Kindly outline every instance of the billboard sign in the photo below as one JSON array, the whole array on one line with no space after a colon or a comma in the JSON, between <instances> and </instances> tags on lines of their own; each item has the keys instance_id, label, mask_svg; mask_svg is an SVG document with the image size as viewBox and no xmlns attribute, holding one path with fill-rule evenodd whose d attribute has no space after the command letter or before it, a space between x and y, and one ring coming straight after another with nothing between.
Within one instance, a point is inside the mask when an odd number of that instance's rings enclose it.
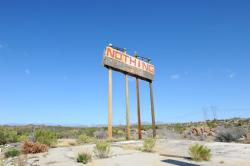
<instances>
[{"instance_id":1,"label":"billboard sign","mask_svg":"<svg viewBox=\"0 0 250 166\"><path fill-rule=\"evenodd\" d=\"M139 77L139 78L144 80L151 81L154 79L154 65L153 65L150 63L143 61L142 60L135 57L131 56L126 53L113 48L111 46L107 46L105 50L103 60L103 64L104 66L112 68L114 70L120 71L121 72L126 73L132 76Z\"/></svg>"}]
</instances>

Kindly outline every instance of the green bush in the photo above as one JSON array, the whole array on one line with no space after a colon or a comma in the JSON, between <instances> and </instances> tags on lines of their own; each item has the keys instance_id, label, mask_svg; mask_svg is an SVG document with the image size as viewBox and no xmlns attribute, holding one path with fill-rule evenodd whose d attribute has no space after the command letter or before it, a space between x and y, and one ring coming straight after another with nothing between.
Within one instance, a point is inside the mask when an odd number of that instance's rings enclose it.
<instances>
[{"instance_id":1,"label":"green bush","mask_svg":"<svg viewBox=\"0 0 250 166\"><path fill-rule=\"evenodd\" d=\"M178 124L178 123L174 125L174 130L179 133L183 133L184 130L185 132L186 127L182 124Z\"/></svg>"},{"instance_id":2,"label":"green bush","mask_svg":"<svg viewBox=\"0 0 250 166\"><path fill-rule=\"evenodd\" d=\"M4 128L0 127L0 145L7 144L7 143L11 143L18 142L18 139L17 132L11 129Z\"/></svg>"},{"instance_id":3,"label":"green bush","mask_svg":"<svg viewBox=\"0 0 250 166\"><path fill-rule=\"evenodd\" d=\"M7 150L4 154L5 158L14 157L19 155L20 153L20 151L14 148L11 148Z\"/></svg>"},{"instance_id":4,"label":"green bush","mask_svg":"<svg viewBox=\"0 0 250 166\"><path fill-rule=\"evenodd\" d=\"M189 149L189 153L192 160L199 161L209 161L211 157L211 150L207 147L202 145L196 144L195 145L191 145Z\"/></svg>"},{"instance_id":5,"label":"green bush","mask_svg":"<svg viewBox=\"0 0 250 166\"><path fill-rule=\"evenodd\" d=\"M120 137L125 135L125 134L123 130L118 128L114 128L112 132L113 136L116 137Z\"/></svg>"},{"instance_id":6,"label":"green bush","mask_svg":"<svg viewBox=\"0 0 250 166\"><path fill-rule=\"evenodd\" d=\"M28 136L26 135L22 135L18 137L18 139L20 142L24 142L29 140Z\"/></svg>"},{"instance_id":7,"label":"green bush","mask_svg":"<svg viewBox=\"0 0 250 166\"><path fill-rule=\"evenodd\" d=\"M152 152L156 142L156 140L152 138L146 138L148 139L144 139L143 144L143 146L142 151L148 152Z\"/></svg>"},{"instance_id":8,"label":"green bush","mask_svg":"<svg viewBox=\"0 0 250 166\"><path fill-rule=\"evenodd\" d=\"M216 128L217 126L217 124L215 120L213 121L207 121L206 123L209 128Z\"/></svg>"},{"instance_id":9,"label":"green bush","mask_svg":"<svg viewBox=\"0 0 250 166\"><path fill-rule=\"evenodd\" d=\"M93 137L95 132L96 132L97 129L95 128L85 128L84 130L86 131L84 132L87 136L92 137Z\"/></svg>"},{"instance_id":10,"label":"green bush","mask_svg":"<svg viewBox=\"0 0 250 166\"><path fill-rule=\"evenodd\" d=\"M91 162L91 158L92 158L90 153L84 152L83 153L79 153L77 157L77 162L79 162L85 164L87 164L90 160Z\"/></svg>"},{"instance_id":11,"label":"green bush","mask_svg":"<svg viewBox=\"0 0 250 166\"><path fill-rule=\"evenodd\" d=\"M46 145L51 146L55 145L57 141L57 137L55 133L50 131L43 130L39 130L37 131L36 131L34 135L35 139L35 141L41 144L45 144Z\"/></svg>"},{"instance_id":12,"label":"green bush","mask_svg":"<svg viewBox=\"0 0 250 166\"><path fill-rule=\"evenodd\" d=\"M94 147L94 152L97 158L107 158L109 156L110 152L110 143L106 141L98 141L96 144L95 149Z\"/></svg>"},{"instance_id":13,"label":"green bush","mask_svg":"<svg viewBox=\"0 0 250 166\"><path fill-rule=\"evenodd\" d=\"M92 142L92 138L86 135L80 135L77 140L77 143L80 144L84 144L91 143Z\"/></svg>"}]
</instances>

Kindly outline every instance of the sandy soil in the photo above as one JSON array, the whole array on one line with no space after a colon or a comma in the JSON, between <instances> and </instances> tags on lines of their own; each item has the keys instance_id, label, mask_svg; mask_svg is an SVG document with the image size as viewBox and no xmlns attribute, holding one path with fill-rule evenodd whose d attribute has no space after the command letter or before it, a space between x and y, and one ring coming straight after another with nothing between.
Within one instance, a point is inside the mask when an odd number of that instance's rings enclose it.
<instances>
[{"instance_id":1,"label":"sandy soil","mask_svg":"<svg viewBox=\"0 0 250 166\"><path fill-rule=\"evenodd\" d=\"M158 140L155 149L155 153L145 153L135 149L142 146L142 142L138 141L134 141L113 143L111 150L112 150L111 157L106 159L94 159L86 165L91 166L148 166L195 166L199 165L210 166L222 165L229 166L250 166L250 144L221 143L213 142L204 142L181 140ZM76 162L76 157L78 153L83 151L92 152L94 145L82 145L84 146L79 146L63 147L50 149L48 153L39 154L33 155L28 155L28 161L30 165L38 165L45 166L49 165L54 166L77 166L84 165ZM207 162L194 162L182 157L188 157L188 147L195 143L199 143L204 144L210 148L211 148L213 155L211 161Z\"/></svg>"}]
</instances>

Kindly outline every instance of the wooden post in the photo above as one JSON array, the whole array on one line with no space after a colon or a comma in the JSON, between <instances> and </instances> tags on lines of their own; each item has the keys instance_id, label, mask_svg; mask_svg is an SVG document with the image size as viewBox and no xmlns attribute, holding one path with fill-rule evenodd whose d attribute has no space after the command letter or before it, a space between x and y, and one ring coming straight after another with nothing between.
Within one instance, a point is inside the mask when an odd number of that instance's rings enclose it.
<instances>
[{"instance_id":1,"label":"wooden post","mask_svg":"<svg viewBox=\"0 0 250 166\"><path fill-rule=\"evenodd\" d=\"M136 87L137 101L137 106L138 120L138 135L139 139L142 139L141 130L141 126L140 111L140 101L139 86L139 80L136 76Z\"/></svg>"},{"instance_id":2,"label":"wooden post","mask_svg":"<svg viewBox=\"0 0 250 166\"><path fill-rule=\"evenodd\" d=\"M110 68L108 68L108 77L109 75L108 84L108 138L111 139L112 139L112 69Z\"/></svg>"},{"instance_id":3,"label":"wooden post","mask_svg":"<svg viewBox=\"0 0 250 166\"><path fill-rule=\"evenodd\" d=\"M150 88L150 94L151 106L151 110L152 122L153 136L154 137L156 137L156 131L155 124L155 120L154 105L153 92L152 85L152 81L149 82Z\"/></svg>"},{"instance_id":4,"label":"wooden post","mask_svg":"<svg viewBox=\"0 0 250 166\"><path fill-rule=\"evenodd\" d=\"M130 138L130 124L129 120L130 122L129 107L129 102L128 87L128 76L129 75L125 74L125 87L126 91L125 89L126 93L126 139L129 140Z\"/></svg>"}]
</instances>

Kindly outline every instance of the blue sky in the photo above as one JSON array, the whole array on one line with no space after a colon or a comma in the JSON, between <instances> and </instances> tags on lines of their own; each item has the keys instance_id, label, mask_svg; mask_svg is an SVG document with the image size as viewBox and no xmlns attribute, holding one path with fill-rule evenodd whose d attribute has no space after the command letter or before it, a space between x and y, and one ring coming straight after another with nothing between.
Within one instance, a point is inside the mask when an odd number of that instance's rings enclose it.
<instances>
[{"instance_id":1,"label":"blue sky","mask_svg":"<svg viewBox=\"0 0 250 166\"><path fill-rule=\"evenodd\" d=\"M107 71L101 64L103 50L108 43L112 43L117 46L126 48L131 55L135 50L142 56L151 58L155 66L155 80L153 84L155 101L156 121L161 122L178 122L202 120L213 117L209 106L216 106L216 118L225 118L237 116L244 117L250 117L250 23L250 2L242 0L208 0L137 1L121 0L117 1L43 0L34 1L0 0L0 124L26 123L64 124L68 125L81 124L87 125L100 124L107 124ZM125 124L125 89L124 74L113 72L113 124ZM142 107L141 111L142 121L151 122L149 90L148 82L140 81L141 103ZM130 107L131 121L136 124L136 104L135 81L131 76L129 82Z\"/></svg>"}]
</instances>

